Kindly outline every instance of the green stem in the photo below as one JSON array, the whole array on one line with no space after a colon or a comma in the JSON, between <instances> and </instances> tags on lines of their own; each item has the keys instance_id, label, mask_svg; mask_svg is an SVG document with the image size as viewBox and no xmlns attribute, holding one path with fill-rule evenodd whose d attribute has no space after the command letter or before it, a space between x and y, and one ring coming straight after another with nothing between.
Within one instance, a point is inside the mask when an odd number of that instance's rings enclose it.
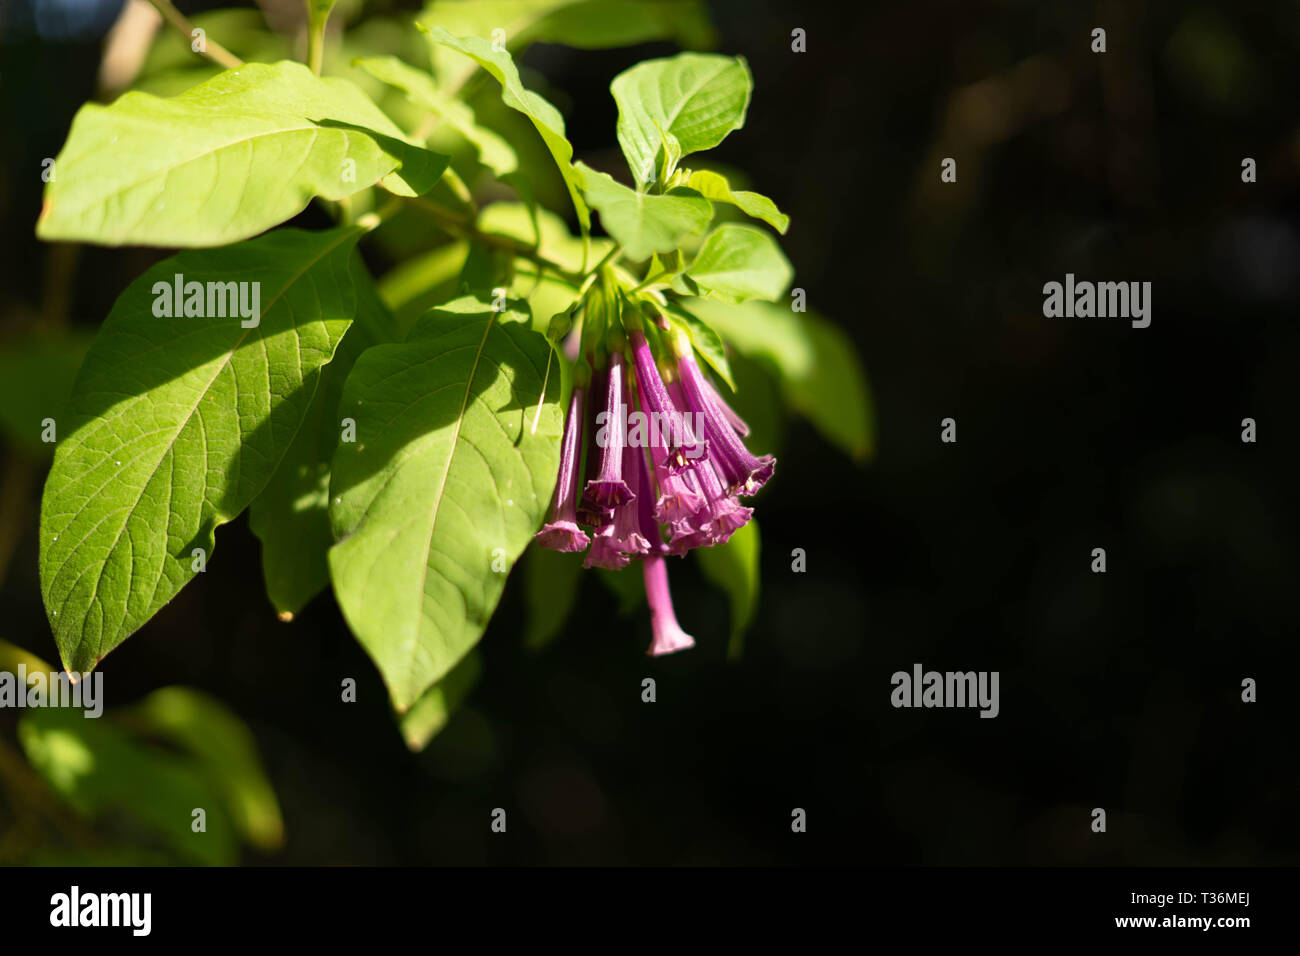
<instances>
[{"instance_id":1,"label":"green stem","mask_svg":"<svg viewBox=\"0 0 1300 956\"><path fill-rule=\"evenodd\" d=\"M615 244L598 263L587 272L588 276L596 274L607 264L623 251L621 245Z\"/></svg>"},{"instance_id":2,"label":"green stem","mask_svg":"<svg viewBox=\"0 0 1300 956\"><path fill-rule=\"evenodd\" d=\"M415 208L435 219L445 230L455 235L508 252L517 257L529 260L539 267L547 270L576 287L580 287L586 279L583 275L569 271L557 263L540 254L535 247L504 235L482 232L474 225L473 220L422 197L406 200Z\"/></svg>"},{"instance_id":3,"label":"green stem","mask_svg":"<svg viewBox=\"0 0 1300 956\"><path fill-rule=\"evenodd\" d=\"M195 29L190 21L168 0L148 0L166 21L192 42ZM235 69L243 66L243 61L212 39L205 37L205 48L202 52L207 57L227 69Z\"/></svg>"},{"instance_id":4,"label":"green stem","mask_svg":"<svg viewBox=\"0 0 1300 956\"><path fill-rule=\"evenodd\" d=\"M322 71L325 29L335 0L306 0L308 15L308 66L316 76L320 76Z\"/></svg>"},{"instance_id":5,"label":"green stem","mask_svg":"<svg viewBox=\"0 0 1300 956\"><path fill-rule=\"evenodd\" d=\"M317 76L321 75L323 59L324 35L324 20L317 24L313 24L309 29L307 63L312 72Z\"/></svg>"},{"instance_id":6,"label":"green stem","mask_svg":"<svg viewBox=\"0 0 1300 956\"><path fill-rule=\"evenodd\" d=\"M455 195L476 215L477 207L470 190L462 178L452 167L448 166L442 176Z\"/></svg>"}]
</instances>

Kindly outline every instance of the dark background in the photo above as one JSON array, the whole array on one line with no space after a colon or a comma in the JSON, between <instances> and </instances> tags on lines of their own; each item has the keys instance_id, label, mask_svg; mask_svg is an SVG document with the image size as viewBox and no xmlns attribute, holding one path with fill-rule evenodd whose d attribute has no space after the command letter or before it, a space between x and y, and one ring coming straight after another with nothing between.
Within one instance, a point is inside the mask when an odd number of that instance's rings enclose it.
<instances>
[{"instance_id":1,"label":"dark background","mask_svg":"<svg viewBox=\"0 0 1300 956\"><path fill-rule=\"evenodd\" d=\"M757 500L764 540L761 606L741 662L726 661L727 605L688 562L671 565L679 616L698 648L651 662L645 614L619 619L612 596L590 581L564 634L543 654L520 649L523 599L514 581L481 644L485 675L465 706L424 754L409 754L393 726L381 683L326 594L290 625L278 624L262 589L258 546L243 517L223 530L211 568L102 665L117 703L174 682L209 689L252 724L283 810L289 839L283 852L247 863L1297 863L1295 750L1296 396L1300 263L1299 6L1289 3L713 3L721 51L745 55L756 80L747 126L717 150L793 218L784 244L811 305L853 335L871 376L879 440L874 461L854 465L800 421L791 421L775 479ZM98 37L51 45L22 36L9 17L0 76L1 315L12 324L39 305L47 248L34 240L41 157L56 155L75 109L93 94ZM638 59L673 52L666 44L592 54L538 45L523 58L562 92L578 159L610 149L615 113L607 82ZM1001 716L890 708L890 674L919 662L928 669L1001 671ZM1040 287L1069 271L1081 279L1152 281L1152 326L1133 330L1125 320L1044 319ZM0 600L0 634L53 660L36 574L39 475ZM157 252L84 248L69 314L91 328ZM508 836L488 832L491 808L508 809ZM339 703L341 678L357 678L360 702ZM939 443L940 419L958 420L958 444ZM958 159L958 183L938 182L942 157ZM1091 548L1107 548L1108 573L1089 573ZM1092 27L1108 29L1108 53L1089 52ZM1258 420L1258 444L1240 442L1241 418ZM808 833L790 833L791 808L807 809ZM1241 703L1242 678L1259 681L1259 703ZM658 678L658 703L640 702L644 676ZM1108 810L1107 833L1090 832L1091 808ZM1240 182L1244 156L1257 159L1258 183ZM790 52L792 28L807 30L807 53ZM794 547L807 549L807 573L790 572Z\"/></svg>"}]
</instances>

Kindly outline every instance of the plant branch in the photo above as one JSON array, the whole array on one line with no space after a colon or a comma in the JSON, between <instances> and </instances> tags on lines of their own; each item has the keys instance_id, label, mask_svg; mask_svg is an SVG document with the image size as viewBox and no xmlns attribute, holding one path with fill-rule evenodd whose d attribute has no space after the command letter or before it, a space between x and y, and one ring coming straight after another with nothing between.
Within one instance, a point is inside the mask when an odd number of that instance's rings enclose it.
<instances>
[{"instance_id":1,"label":"plant branch","mask_svg":"<svg viewBox=\"0 0 1300 956\"><path fill-rule=\"evenodd\" d=\"M504 235L483 232L477 228L472 219L422 197L407 200L414 207L434 219L448 232L512 254L517 257L526 259L578 288L586 277L566 269L559 264L540 254L536 247Z\"/></svg>"},{"instance_id":2,"label":"plant branch","mask_svg":"<svg viewBox=\"0 0 1300 956\"><path fill-rule=\"evenodd\" d=\"M188 39L192 41L195 28L189 20L168 0L149 0L162 17ZM204 48L201 52L211 60L228 69L238 68L244 65L243 61L215 41L205 36Z\"/></svg>"}]
</instances>

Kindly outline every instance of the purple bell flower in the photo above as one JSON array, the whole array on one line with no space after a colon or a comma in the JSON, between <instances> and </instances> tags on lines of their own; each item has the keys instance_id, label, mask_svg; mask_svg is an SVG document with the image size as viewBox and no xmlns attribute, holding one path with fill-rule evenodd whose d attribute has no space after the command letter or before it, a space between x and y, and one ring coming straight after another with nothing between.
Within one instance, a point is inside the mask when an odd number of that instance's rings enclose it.
<instances>
[{"instance_id":1,"label":"purple bell flower","mask_svg":"<svg viewBox=\"0 0 1300 956\"><path fill-rule=\"evenodd\" d=\"M628 499L614 507L612 521L598 528L583 566L622 569L634 557L646 554L651 550L650 541L642 533L639 500L650 496L653 491L640 485L645 469L642 456L638 450L624 445L622 459L622 472L630 482ZM657 527L654 540L659 540Z\"/></svg>"},{"instance_id":2,"label":"purple bell flower","mask_svg":"<svg viewBox=\"0 0 1300 956\"><path fill-rule=\"evenodd\" d=\"M623 471L624 452L626 445L628 416L625 395L625 364L621 352L615 351L610 354L610 365L608 370L605 407L596 420L600 462L599 472L594 480L587 483L583 499L589 499L599 508L614 509L632 499L634 493L627 483Z\"/></svg>"},{"instance_id":3,"label":"purple bell flower","mask_svg":"<svg viewBox=\"0 0 1300 956\"><path fill-rule=\"evenodd\" d=\"M653 638L651 646L647 653L651 656L658 656L693 647L694 639L681 628L676 619L668 583L667 570L663 557L657 554L646 556L642 563L645 588L651 619Z\"/></svg>"},{"instance_id":4,"label":"purple bell flower","mask_svg":"<svg viewBox=\"0 0 1300 956\"><path fill-rule=\"evenodd\" d=\"M563 552L576 552L586 550L590 537L578 527L576 509L577 485L580 475L579 471L585 407L585 390L576 385L573 389L562 441L560 466L553 498L551 519L534 537L540 546Z\"/></svg>"},{"instance_id":5,"label":"purple bell flower","mask_svg":"<svg viewBox=\"0 0 1300 956\"><path fill-rule=\"evenodd\" d=\"M688 344L678 339L674 341L674 350L677 354L685 412L702 414L709 448L709 459L715 466L725 486L730 493L748 496L755 494L774 473L775 459L770 456L756 457L750 453L728 419L716 394L701 371Z\"/></svg>"}]
</instances>

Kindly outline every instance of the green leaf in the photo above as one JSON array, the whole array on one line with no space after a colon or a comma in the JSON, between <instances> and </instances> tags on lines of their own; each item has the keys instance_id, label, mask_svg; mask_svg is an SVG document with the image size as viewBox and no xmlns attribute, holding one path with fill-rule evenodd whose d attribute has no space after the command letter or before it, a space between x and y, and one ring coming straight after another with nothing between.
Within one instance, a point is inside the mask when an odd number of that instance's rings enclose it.
<instances>
[{"instance_id":1,"label":"green leaf","mask_svg":"<svg viewBox=\"0 0 1300 956\"><path fill-rule=\"evenodd\" d=\"M574 167L581 178L582 189L592 207L598 211L605 231L624 247L624 251L630 260L645 260L655 253L665 253L674 250L682 239L705 229L712 217L712 204L690 189L675 189L662 195L639 192L621 184L608 175L594 170L578 162Z\"/></svg>"},{"instance_id":2,"label":"green leaf","mask_svg":"<svg viewBox=\"0 0 1300 956\"><path fill-rule=\"evenodd\" d=\"M788 307L754 301L738 306L702 299L691 301L691 308L718 331L734 349L774 368L779 376L787 402L814 424L823 435L855 459L865 459L873 453L875 440L871 395L866 374L854 345L844 331L816 313L793 313Z\"/></svg>"},{"instance_id":3,"label":"green leaf","mask_svg":"<svg viewBox=\"0 0 1300 956\"><path fill-rule=\"evenodd\" d=\"M672 40L685 47L711 47L716 39L705 5L697 0L437 0L426 7L419 17L421 23L440 26L455 36L476 36L490 40L494 30L501 29L507 48L516 51L535 41L561 44L584 49L599 49L631 45L658 40ZM450 62L438 55L446 52L435 46L433 50L438 80L447 87L457 88L472 70L455 61Z\"/></svg>"},{"instance_id":4,"label":"green leaf","mask_svg":"<svg viewBox=\"0 0 1300 956\"><path fill-rule=\"evenodd\" d=\"M784 295L793 276L792 267L772 236L761 229L735 224L723 224L716 228L705 240L695 259L685 272L697 285L725 302L737 303L756 298L776 301Z\"/></svg>"},{"instance_id":5,"label":"green leaf","mask_svg":"<svg viewBox=\"0 0 1300 956\"><path fill-rule=\"evenodd\" d=\"M504 104L527 117L540 135L556 163L573 203L578 220L584 233L590 229L590 214L580 192L580 180L572 165L573 149L566 136L563 117L556 108L540 95L524 88L515 64L509 53L496 50L487 40L477 37L456 37L438 25L425 28L432 40L471 58L491 74L501 86Z\"/></svg>"},{"instance_id":6,"label":"green leaf","mask_svg":"<svg viewBox=\"0 0 1300 956\"><path fill-rule=\"evenodd\" d=\"M404 344L373 347L361 356L345 386L343 410L357 421L357 443L338 446L331 481L331 517L338 542L329 554L331 577L338 602L354 634L378 666L397 711L404 712L465 655L478 640L501 595L507 572L542 523L556 478L562 422L559 375L551 375L538 417L538 404L551 351L545 338L529 329L527 307L515 300L499 315L488 302L464 296L422 317Z\"/></svg>"},{"instance_id":7,"label":"green leaf","mask_svg":"<svg viewBox=\"0 0 1300 956\"><path fill-rule=\"evenodd\" d=\"M684 184L714 202L724 202L735 206L747 215L762 220L784 236L788 228L790 218L781 212L772 200L758 193L743 190L732 191L726 178L715 172L704 170L692 171Z\"/></svg>"},{"instance_id":8,"label":"green leaf","mask_svg":"<svg viewBox=\"0 0 1300 956\"><path fill-rule=\"evenodd\" d=\"M428 744L446 725L454 712L479 680L482 667L480 656L476 651L472 651L441 680L422 695L399 719L400 730L409 749L415 752L422 751Z\"/></svg>"},{"instance_id":9,"label":"green leaf","mask_svg":"<svg viewBox=\"0 0 1300 956\"><path fill-rule=\"evenodd\" d=\"M190 688L177 686L159 689L119 715L121 723L154 739L162 740L196 759L200 768L223 793L235 825L243 839L259 849L274 850L282 845L284 837L283 823L274 790L263 769L253 735L239 717L216 698Z\"/></svg>"},{"instance_id":10,"label":"green leaf","mask_svg":"<svg viewBox=\"0 0 1300 956\"><path fill-rule=\"evenodd\" d=\"M339 412L344 382L361 352L372 345L400 339L392 316L378 297L374 284L358 254L353 254L351 268L357 303L357 314L329 364L321 370L321 381L302 425L268 485L250 505L250 528L262 542L263 573L268 595L281 620L290 620L329 583L327 552L334 542L328 511L330 463L344 427Z\"/></svg>"},{"instance_id":11,"label":"green leaf","mask_svg":"<svg viewBox=\"0 0 1300 956\"><path fill-rule=\"evenodd\" d=\"M79 815L96 822L100 828L125 828L134 837L131 841L165 847L169 854L187 864L230 865L238 861L238 841L234 824L225 803L225 792L193 759L150 746L107 719L86 719L80 711L67 708L46 708L27 711L18 724L18 739L28 760L55 793ZM199 840L191 829L193 809L204 808L206 831Z\"/></svg>"},{"instance_id":12,"label":"green leaf","mask_svg":"<svg viewBox=\"0 0 1300 956\"><path fill-rule=\"evenodd\" d=\"M120 296L90 350L75 386L41 504L40 573L46 609L66 669L85 673L168 602L196 573L193 550L200 547L211 561L215 528L237 516L265 486L298 430L315 393L320 367L330 360L356 309L348 263L359 229L311 233L285 229L224 249L181 253L154 266ZM259 290L260 318L256 327L244 328L240 315L159 317L155 313L179 274L186 284L244 282L246 291Z\"/></svg>"},{"instance_id":13,"label":"green leaf","mask_svg":"<svg viewBox=\"0 0 1300 956\"><path fill-rule=\"evenodd\" d=\"M575 604L582 572L582 555L563 553L539 547L533 547L528 552L523 568L524 592L527 611L524 639L525 648L539 650L547 646L564 627Z\"/></svg>"},{"instance_id":14,"label":"green leaf","mask_svg":"<svg viewBox=\"0 0 1300 956\"><path fill-rule=\"evenodd\" d=\"M315 195L335 201L379 182L398 195L414 196L429 190L446 168L447 158L406 142L401 131L357 88L342 79L320 79L299 63L282 62L272 65L252 63L224 73L174 98L163 99L144 93L128 93L109 105L85 104L74 119L67 142L57 158L36 231L41 238L86 241L110 245L217 246L251 237L296 215Z\"/></svg>"},{"instance_id":15,"label":"green leaf","mask_svg":"<svg viewBox=\"0 0 1300 956\"><path fill-rule=\"evenodd\" d=\"M735 392L736 386L721 337L706 323L690 313L678 303L669 303L667 311L672 321L686 331L694 348L726 383Z\"/></svg>"},{"instance_id":16,"label":"green leaf","mask_svg":"<svg viewBox=\"0 0 1300 956\"><path fill-rule=\"evenodd\" d=\"M392 55L359 59L355 64L382 81L403 90L412 102L432 113L465 138L475 149L481 162L499 178L507 176L518 168L518 158L509 144L494 132L478 124L472 109L462 101L448 98L440 92L432 76L407 64Z\"/></svg>"},{"instance_id":17,"label":"green leaf","mask_svg":"<svg viewBox=\"0 0 1300 956\"><path fill-rule=\"evenodd\" d=\"M60 421L77 373L91 341L91 335L80 330L56 335L27 335L19 339L0 344L0 431L19 448L31 455L45 457L52 453L55 446L42 440L45 419Z\"/></svg>"},{"instance_id":18,"label":"green leaf","mask_svg":"<svg viewBox=\"0 0 1300 956\"><path fill-rule=\"evenodd\" d=\"M655 180L656 158L664 144L664 134L675 136L681 157L717 146L730 132L743 126L753 81L744 58L709 54L685 53L669 58L644 61L615 77L610 88L618 107L617 138L636 181L644 185Z\"/></svg>"},{"instance_id":19,"label":"green leaf","mask_svg":"<svg viewBox=\"0 0 1300 956\"><path fill-rule=\"evenodd\" d=\"M728 594L731 607L731 633L727 657L734 658L740 657L744 634L752 620L757 605L760 577L759 565L761 542L757 521L752 520L738 529L725 544L695 550L704 574Z\"/></svg>"}]
</instances>

